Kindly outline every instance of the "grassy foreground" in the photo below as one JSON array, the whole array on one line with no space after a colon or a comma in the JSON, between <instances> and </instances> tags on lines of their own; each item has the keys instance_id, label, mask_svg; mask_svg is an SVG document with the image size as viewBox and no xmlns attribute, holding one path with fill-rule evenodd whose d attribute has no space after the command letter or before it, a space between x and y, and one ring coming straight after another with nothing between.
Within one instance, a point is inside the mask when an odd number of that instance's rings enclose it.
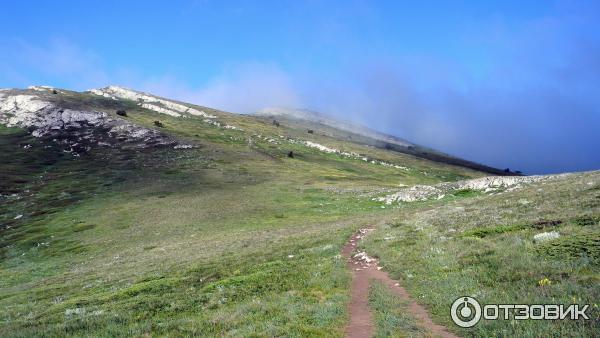
<instances>
[{"instance_id":1,"label":"grassy foreground","mask_svg":"<svg viewBox=\"0 0 600 338\"><path fill-rule=\"evenodd\" d=\"M290 332L300 335L315 333L336 332L343 325L348 278L344 263L337 257L341 245L357 223L347 219L351 214L378 208L375 204L350 198L340 198L334 203L331 194L318 189L294 189L276 182L264 183L264 177L223 174L217 169L204 169L202 153L187 153L166 166L156 165L144 176L137 176L145 169L123 170L120 177L112 178L104 175L119 170L118 162L96 170L95 175L62 172L60 166L70 169L83 162L69 160L53 164L56 175L65 174L72 183L77 182L75 190L66 192L72 199L56 210L43 198L48 195L57 196L69 185L67 180L52 180L37 188L36 194L14 202L6 212L12 216L20 207L29 212L27 198L39 209L38 215L28 215L12 222L3 239L2 282L2 336L67 335L121 336L151 334L246 335L255 334L280 335ZM149 161L149 154L133 154L127 163ZM96 177L101 177L105 188L98 191Z\"/></svg>"},{"instance_id":2,"label":"grassy foreground","mask_svg":"<svg viewBox=\"0 0 600 338\"><path fill-rule=\"evenodd\" d=\"M600 330L600 223L600 173L592 172L536 184L516 191L490 195L474 195L448 201L406 203L398 206L395 215L380 223L378 229L364 244L368 252L380 257L382 265L404 284L414 298L429 308L435 318L459 334L467 336L525 336L529 337L572 336L596 336ZM471 329L460 329L451 322L450 305L459 296L472 296L483 304L590 304L591 308L588 312L592 320L528 321L483 320ZM559 239L542 242L533 240L534 235L552 231L560 233Z\"/></svg>"},{"instance_id":3,"label":"grassy foreground","mask_svg":"<svg viewBox=\"0 0 600 338\"><path fill-rule=\"evenodd\" d=\"M434 318L459 334L483 336L522 335L526 336L589 335L599 332L597 309L591 322L482 322L475 329L459 331L449 320L449 305L457 296L473 295L483 302L524 302L597 303L599 298L599 237L600 193L597 173L584 174L495 195L462 191L440 200L388 206L372 199L394 191L401 185L428 184L484 176L478 172L354 142L342 132L332 137L330 131L314 125L314 133L284 125L275 126L271 120L230 114L203 107L196 107L216 116L221 125L235 125L238 129L226 129L197 117L175 118L143 109L131 101L107 99L88 94L65 91L55 98L63 107L102 110L113 114L118 109L128 110L126 120L155 130L154 120L162 122L160 130L196 147L183 150L161 148L139 149L97 148L78 158L65 153L52 139L35 139L22 129L0 127L0 337L128 336L342 336L347 319L346 306L349 299L350 276L339 250L357 228L379 224L363 245L371 255L379 256L384 267L405 284L413 296L432 311ZM406 306L377 283L371 288L370 301L380 336L418 336L422 333L402 309ZM305 145L304 140L364 156L367 160L326 152ZM559 240L534 244L533 235L553 230L561 233Z\"/></svg>"},{"instance_id":4,"label":"grassy foreground","mask_svg":"<svg viewBox=\"0 0 600 338\"><path fill-rule=\"evenodd\" d=\"M193 149L96 149L78 158L65 154L52 140L34 139L21 129L0 127L0 172L2 176L0 214L1 226L0 295L0 336L190 336L341 336L347 319L346 308L349 289L349 274L338 252L351 233L387 210L370 198L375 194L392 189L399 184L432 183L482 175L476 172L371 148L289 128L273 126L269 121L217 112L222 123L234 124L243 130L229 130L205 124L200 118L174 118L138 108L130 102L110 101L77 93L65 93L62 104L70 108L86 107L108 111L127 109L129 121L155 129L152 121L161 120L165 132L198 146ZM408 167L403 170L327 153L280 138L309 139ZM278 143L265 141L266 137L278 138ZM290 150L297 154L293 159L286 156Z\"/></svg>"},{"instance_id":5,"label":"grassy foreground","mask_svg":"<svg viewBox=\"0 0 600 338\"><path fill-rule=\"evenodd\" d=\"M374 313L376 324L376 337L418 337L429 336L424 330L416 324L415 319L410 313L408 309L409 304L395 295L382 283L378 281L374 281L371 285L369 295L369 305Z\"/></svg>"}]
</instances>

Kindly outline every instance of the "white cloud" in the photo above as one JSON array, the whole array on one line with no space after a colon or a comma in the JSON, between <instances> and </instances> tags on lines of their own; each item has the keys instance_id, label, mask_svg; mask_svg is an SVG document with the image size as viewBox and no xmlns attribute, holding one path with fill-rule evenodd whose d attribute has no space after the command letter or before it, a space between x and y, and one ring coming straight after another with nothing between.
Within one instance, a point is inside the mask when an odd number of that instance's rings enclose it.
<instances>
[{"instance_id":1,"label":"white cloud","mask_svg":"<svg viewBox=\"0 0 600 338\"><path fill-rule=\"evenodd\" d=\"M222 75L209 81L207 85L193 92L189 99L207 106L220 108L229 111L244 113L255 112L266 106L283 106L296 107L300 105L300 99L290 79L285 72L275 65L256 63L248 63L228 70Z\"/></svg>"},{"instance_id":2,"label":"white cloud","mask_svg":"<svg viewBox=\"0 0 600 338\"><path fill-rule=\"evenodd\" d=\"M301 103L300 97L289 76L279 67L273 64L267 64L254 62L231 66L223 71L220 75L209 80L204 85L193 87L171 75L143 79L139 78L131 78L122 84L132 88L171 98L232 112L241 113L250 113L255 112L267 106L275 106L298 107Z\"/></svg>"},{"instance_id":3,"label":"white cloud","mask_svg":"<svg viewBox=\"0 0 600 338\"><path fill-rule=\"evenodd\" d=\"M36 84L43 78L47 83L50 78L50 85L65 86L74 89L81 89L98 86L107 83L109 77L104 70L101 58L92 51L83 49L67 40L63 39L53 39L42 45L35 45L21 39L14 39L1 41L3 54L0 58L5 66L0 77L17 82L21 86Z\"/></svg>"},{"instance_id":4,"label":"white cloud","mask_svg":"<svg viewBox=\"0 0 600 338\"><path fill-rule=\"evenodd\" d=\"M43 84L77 90L84 90L116 84L206 106L234 112L245 113L255 112L266 106L286 106L295 107L300 105L300 99L288 75L277 65L268 63L248 62L232 65L224 69L219 76L213 78L198 86L191 86L182 80L170 74L149 77L131 68L107 69L102 58L92 50L83 48L66 39L52 39L44 44L33 44L22 39L0 40L1 50L8 51L0 56L0 80L21 87Z\"/></svg>"}]
</instances>

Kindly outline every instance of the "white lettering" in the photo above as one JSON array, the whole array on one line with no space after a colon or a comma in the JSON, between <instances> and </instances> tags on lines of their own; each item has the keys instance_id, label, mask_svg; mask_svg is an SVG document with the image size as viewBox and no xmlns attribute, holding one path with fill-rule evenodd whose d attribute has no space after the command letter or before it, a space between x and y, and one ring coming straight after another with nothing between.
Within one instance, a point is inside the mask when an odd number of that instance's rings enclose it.
<instances>
[{"instance_id":1,"label":"white lettering","mask_svg":"<svg viewBox=\"0 0 600 338\"><path fill-rule=\"evenodd\" d=\"M495 305L488 305L484 306L484 318L488 320L494 320L498 319L498 307ZM493 314L489 314L489 311L487 310L492 310Z\"/></svg>"},{"instance_id":2,"label":"white lettering","mask_svg":"<svg viewBox=\"0 0 600 338\"><path fill-rule=\"evenodd\" d=\"M584 319L588 320L590 318L586 315L585 311L588 309L589 305L585 304L581 310L579 310L579 305L575 305L575 319L579 319L580 314Z\"/></svg>"},{"instance_id":3,"label":"white lettering","mask_svg":"<svg viewBox=\"0 0 600 338\"><path fill-rule=\"evenodd\" d=\"M531 305L529 310L530 319L537 320L545 319L544 318L544 305Z\"/></svg>"},{"instance_id":4,"label":"white lettering","mask_svg":"<svg viewBox=\"0 0 600 338\"><path fill-rule=\"evenodd\" d=\"M527 305L521 304L519 305L515 305L515 314L514 319L517 320L522 320L529 319L529 306Z\"/></svg>"},{"instance_id":5,"label":"white lettering","mask_svg":"<svg viewBox=\"0 0 600 338\"><path fill-rule=\"evenodd\" d=\"M507 320L509 319L509 309L513 309L516 307L513 305L503 304L499 304L498 307L499 308L503 310L504 314L504 319Z\"/></svg>"},{"instance_id":6,"label":"white lettering","mask_svg":"<svg viewBox=\"0 0 600 338\"><path fill-rule=\"evenodd\" d=\"M574 305L572 305L568 306L566 310L564 309L564 305L561 304L560 307L560 318L561 320L566 318L569 313L571 319L573 319L573 311Z\"/></svg>"},{"instance_id":7,"label":"white lettering","mask_svg":"<svg viewBox=\"0 0 600 338\"><path fill-rule=\"evenodd\" d=\"M545 306L545 319L552 320L558 319L559 317L559 306L550 304Z\"/></svg>"}]
</instances>

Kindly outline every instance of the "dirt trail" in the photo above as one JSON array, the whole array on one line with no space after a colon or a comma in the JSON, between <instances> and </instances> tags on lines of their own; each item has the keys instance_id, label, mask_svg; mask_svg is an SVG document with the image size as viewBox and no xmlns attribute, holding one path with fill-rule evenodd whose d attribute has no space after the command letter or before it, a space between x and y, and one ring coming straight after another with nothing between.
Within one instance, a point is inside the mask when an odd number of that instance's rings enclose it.
<instances>
[{"instance_id":1,"label":"dirt trail","mask_svg":"<svg viewBox=\"0 0 600 338\"><path fill-rule=\"evenodd\" d=\"M369 284L371 280L376 279L388 286L390 290L409 303L408 311L417 320L417 324L434 336L439 337L458 337L451 333L443 326L433 323L426 309L411 299L407 291L378 267L377 260L369 257L363 252L355 252L357 243L373 229L362 229L350 238L350 239L343 249L342 254L347 260L348 267L353 273L351 289L351 298L349 306L350 321L345 329L345 333L346 337L358 337L356 338L372 337L375 333L375 325L373 316L368 305Z\"/></svg>"}]
</instances>

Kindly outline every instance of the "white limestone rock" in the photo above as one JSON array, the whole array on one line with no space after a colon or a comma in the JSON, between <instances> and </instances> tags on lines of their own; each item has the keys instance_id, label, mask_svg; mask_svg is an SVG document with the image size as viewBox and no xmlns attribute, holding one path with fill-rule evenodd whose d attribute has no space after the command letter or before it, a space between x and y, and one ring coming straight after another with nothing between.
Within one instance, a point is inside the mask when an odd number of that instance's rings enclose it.
<instances>
[{"instance_id":1,"label":"white limestone rock","mask_svg":"<svg viewBox=\"0 0 600 338\"><path fill-rule=\"evenodd\" d=\"M90 90L91 93L107 97L126 99L138 102L138 104L144 108L153 110L157 112L179 117L183 114L188 114L202 117L208 119L216 118L216 116L208 114L203 111L199 110L168 100L162 99L146 93L140 92L117 86L110 86L103 88Z\"/></svg>"},{"instance_id":2,"label":"white limestone rock","mask_svg":"<svg viewBox=\"0 0 600 338\"><path fill-rule=\"evenodd\" d=\"M162 107L155 104L145 103L141 104L142 109L143 108L155 111L159 113L160 113L176 117L178 117L182 116L181 114L175 111L168 109Z\"/></svg>"},{"instance_id":3,"label":"white limestone rock","mask_svg":"<svg viewBox=\"0 0 600 338\"><path fill-rule=\"evenodd\" d=\"M316 143L309 141L305 141L304 144L309 147L317 149L323 152L330 153L337 153L340 151L339 150L332 148Z\"/></svg>"},{"instance_id":4,"label":"white limestone rock","mask_svg":"<svg viewBox=\"0 0 600 338\"><path fill-rule=\"evenodd\" d=\"M539 243L549 241L556 239L560 237L559 233L555 231L550 231L552 232L545 232L537 234L533 237L534 242Z\"/></svg>"},{"instance_id":5,"label":"white limestone rock","mask_svg":"<svg viewBox=\"0 0 600 338\"><path fill-rule=\"evenodd\" d=\"M193 145L185 144L179 144L172 147L175 149L191 149L195 147Z\"/></svg>"},{"instance_id":6,"label":"white limestone rock","mask_svg":"<svg viewBox=\"0 0 600 338\"><path fill-rule=\"evenodd\" d=\"M395 202L409 202L422 201L434 198L442 199L447 194L460 190L470 189L487 193L504 191L509 192L523 188L525 185L552 179L563 177L570 174L560 174L556 175L517 176L492 176L454 182L448 182L430 186L428 185L417 185L410 187L403 188L396 193L373 199L377 201L383 202L389 205Z\"/></svg>"},{"instance_id":7,"label":"white limestone rock","mask_svg":"<svg viewBox=\"0 0 600 338\"><path fill-rule=\"evenodd\" d=\"M28 89L31 90L43 92L51 91L56 90L55 88L51 86L42 85L40 86L29 86Z\"/></svg>"},{"instance_id":8,"label":"white limestone rock","mask_svg":"<svg viewBox=\"0 0 600 338\"><path fill-rule=\"evenodd\" d=\"M73 147L80 149L88 149L91 143L101 146L106 145L110 146L112 142L108 142L103 138L123 138L127 141L136 142L143 147L149 144L156 145L170 145L177 143L158 131L138 126L119 118L113 118L105 112L93 111L84 111L69 109L64 109L35 95L23 94L8 95L5 91L0 98L0 123L10 127L29 128L33 137L39 137L67 132L73 137L72 143L69 152L73 152Z\"/></svg>"},{"instance_id":9,"label":"white limestone rock","mask_svg":"<svg viewBox=\"0 0 600 338\"><path fill-rule=\"evenodd\" d=\"M117 100L118 99L114 96L97 89L91 89L87 91L92 93L96 95L106 97L115 100Z\"/></svg>"}]
</instances>

